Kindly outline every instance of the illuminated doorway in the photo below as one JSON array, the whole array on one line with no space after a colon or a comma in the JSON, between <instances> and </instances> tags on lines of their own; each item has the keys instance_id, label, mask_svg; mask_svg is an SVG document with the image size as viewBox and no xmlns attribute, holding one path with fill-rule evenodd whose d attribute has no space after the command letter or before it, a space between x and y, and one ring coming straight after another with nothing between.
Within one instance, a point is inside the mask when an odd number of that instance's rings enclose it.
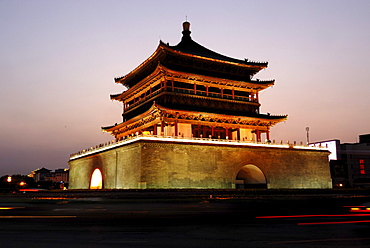
<instances>
[{"instance_id":1,"label":"illuminated doorway","mask_svg":"<svg viewBox=\"0 0 370 248\"><path fill-rule=\"evenodd\" d=\"M102 174L100 170L99 169L95 169L93 173L92 174L90 186L90 189L102 189Z\"/></svg>"},{"instance_id":2,"label":"illuminated doorway","mask_svg":"<svg viewBox=\"0 0 370 248\"><path fill-rule=\"evenodd\" d=\"M239 189L244 188L267 188L267 182L265 176L261 170L256 166L250 164L242 167L240 171L237 174L235 184L235 188Z\"/></svg>"}]
</instances>

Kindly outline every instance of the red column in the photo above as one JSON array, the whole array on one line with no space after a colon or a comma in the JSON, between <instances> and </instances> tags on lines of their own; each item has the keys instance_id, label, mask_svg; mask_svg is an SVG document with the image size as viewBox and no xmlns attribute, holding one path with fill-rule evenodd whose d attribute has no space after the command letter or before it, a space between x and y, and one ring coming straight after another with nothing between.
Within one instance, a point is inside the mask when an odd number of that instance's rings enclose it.
<instances>
[{"instance_id":1,"label":"red column","mask_svg":"<svg viewBox=\"0 0 370 248\"><path fill-rule=\"evenodd\" d=\"M237 131L237 140L240 140L240 128L238 128Z\"/></svg>"},{"instance_id":2,"label":"red column","mask_svg":"<svg viewBox=\"0 0 370 248\"><path fill-rule=\"evenodd\" d=\"M221 93L221 98L223 98L223 89L222 88L220 89Z\"/></svg>"},{"instance_id":3,"label":"red column","mask_svg":"<svg viewBox=\"0 0 370 248\"><path fill-rule=\"evenodd\" d=\"M235 94L234 93L234 89L232 89L232 99L234 99Z\"/></svg>"},{"instance_id":4,"label":"red column","mask_svg":"<svg viewBox=\"0 0 370 248\"><path fill-rule=\"evenodd\" d=\"M174 92L174 82L175 81L171 80L172 92Z\"/></svg>"},{"instance_id":5,"label":"red column","mask_svg":"<svg viewBox=\"0 0 370 248\"><path fill-rule=\"evenodd\" d=\"M178 136L178 123L176 120L174 124L175 128L175 136Z\"/></svg>"},{"instance_id":6,"label":"red column","mask_svg":"<svg viewBox=\"0 0 370 248\"><path fill-rule=\"evenodd\" d=\"M209 91L208 90L208 86L206 86L206 96L208 96Z\"/></svg>"},{"instance_id":7,"label":"red column","mask_svg":"<svg viewBox=\"0 0 370 248\"><path fill-rule=\"evenodd\" d=\"M196 94L196 84L194 82L194 94Z\"/></svg>"},{"instance_id":8,"label":"red column","mask_svg":"<svg viewBox=\"0 0 370 248\"><path fill-rule=\"evenodd\" d=\"M154 127L153 134L153 135L157 135L157 124L153 124L155 125L152 127Z\"/></svg>"},{"instance_id":9,"label":"red column","mask_svg":"<svg viewBox=\"0 0 370 248\"><path fill-rule=\"evenodd\" d=\"M257 130L255 131L256 135L257 142L261 142L261 134L260 130Z\"/></svg>"},{"instance_id":10,"label":"red column","mask_svg":"<svg viewBox=\"0 0 370 248\"><path fill-rule=\"evenodd\" d=\"M270 130L267 130L266 133L266 139L269 140L270 140Z\"/></svg>"}]
</instances>

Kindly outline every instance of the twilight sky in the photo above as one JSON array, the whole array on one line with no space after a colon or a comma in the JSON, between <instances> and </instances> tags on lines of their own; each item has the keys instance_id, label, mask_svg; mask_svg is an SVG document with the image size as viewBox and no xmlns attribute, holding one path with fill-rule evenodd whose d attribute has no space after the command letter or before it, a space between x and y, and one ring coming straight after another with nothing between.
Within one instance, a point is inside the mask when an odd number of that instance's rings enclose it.
<instances>
[{"instance_id":1,"label":"twilight sky","mask_svg":"<svg viewBox=\"0 0 370 248\"><path fill-rule=\"evenodd\" d=\"M191 24L192 38L209 49L234 58L269 62L269 67L257 74L255 78L276 80L275 86L260 93L261 113L288 114L288 120L272 128L271 139L288 141L306 142L306 127L310 127L310 141L339 139L343 142L358 142L358 135L370 133L370 1L366 0L233 0L159 1L69 0L65 1L49 0L0 0L0 175L11 174L28 174L32 170L43 167L50 169L68 168L69 154L113 139L111 135L101 132L100 127L121 122L121 104L110 100L110 95L122 92L124 88L114 83L114 78L127 74L152 54L161 40L175 46L181 39L182 24L186 17Z\"/></svg>"}]
</instances>

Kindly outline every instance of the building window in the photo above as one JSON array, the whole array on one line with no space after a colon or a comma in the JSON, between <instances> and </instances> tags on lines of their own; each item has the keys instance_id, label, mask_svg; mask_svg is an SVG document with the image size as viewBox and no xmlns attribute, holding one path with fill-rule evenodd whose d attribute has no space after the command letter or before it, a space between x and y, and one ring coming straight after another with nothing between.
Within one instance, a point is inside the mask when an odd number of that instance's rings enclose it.
<instances>
[{"instance_id":1,"label":"building window","mask_svg":"<svg viewBox=\"0 0 370 248\"><path fill-rule=\"evenodd\" d=\"M365 166L364 159L359 159L359 164L360 174L364 175L365 173L366 175L365 170Z\"/></svg>"}]
</instances>

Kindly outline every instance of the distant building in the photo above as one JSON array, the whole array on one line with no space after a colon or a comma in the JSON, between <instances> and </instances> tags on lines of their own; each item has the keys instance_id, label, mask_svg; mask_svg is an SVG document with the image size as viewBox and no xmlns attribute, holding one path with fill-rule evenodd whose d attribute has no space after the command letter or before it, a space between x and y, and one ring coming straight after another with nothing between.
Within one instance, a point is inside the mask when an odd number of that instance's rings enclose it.
<instances>
[{"instance_id":1,"label":"distant building","mask_svg":"<svg viewBox=\"0 0 370 248\"><path fill-rule=\"evenodd\" d=\"M359 135L359 143L346 143L340 144L340 140L332 140L313 143L312 145L321 145L327 146L331 153L329 157L330 161L331 177L332 177L333 187L370 187L370 134Z\"/></svg>"},{"instance_id":2,"label":"distant building","mask_svg":"<svg viewBox=\"0 0 370 248\"><path fill-rule=\"evenodd\" d=\"M52 172L45 175L45 180L47 181L51 181L57 183L62 183L60 182L67 183L69 182L69 169L58 169L54 171L56 172Z\"/></svg>"},{"instance_id":3,"label":"distant building","mask_svg":"<svg viewBox=\"0 0 370 248\"><path fill-rule=\"evenodd\" d=\"M43 168L40 169L40 168L33 171L31 173L29 176L34 178L35 183L36 182L43 181L47 180L45 178L45 176L51 172L51 170L47 169L43 167Z\"/></svg>"},{"instance_id":4,"label":"distant building","mask_svg":"<svg viewBox=\"0 0 370 248\"><path fill-rule=\"evenodd\" d=\"M49 181L53 182L58 183L62 182L67 183L69 182L69 169L56 169L55 172L52 172L52 170L47 169L43 167L44 168L33 170L29 176L29 177L33 177L35 181L36 182Z\"/></svg>"}]
</instances>

